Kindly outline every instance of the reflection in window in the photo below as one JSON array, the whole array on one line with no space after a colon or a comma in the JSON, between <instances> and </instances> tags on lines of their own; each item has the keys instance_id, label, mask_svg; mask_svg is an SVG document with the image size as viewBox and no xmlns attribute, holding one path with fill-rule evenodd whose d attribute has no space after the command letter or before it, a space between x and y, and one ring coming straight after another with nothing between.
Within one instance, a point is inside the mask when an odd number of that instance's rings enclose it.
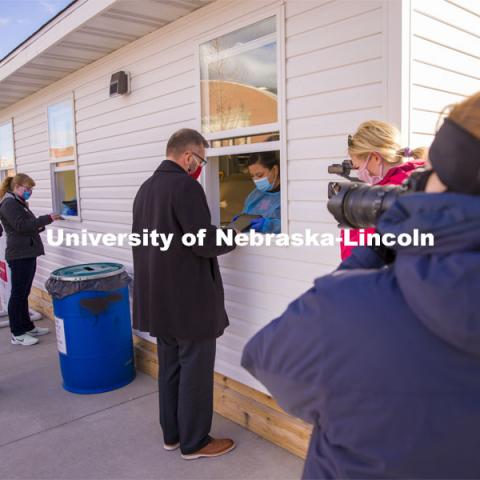
<instances>
[{"instance_id":1,"label":"reflection in window","mask_svg":"<svg viewBox=\"0 0 480 480\"><path fill-rule=\"evenodd\" d=\"M67 100L48 107L49 148L50 158L57 159L74 158L75 152L74 144L75 140L73 120L73 105L71 100Z\"/></svg>"},{"instance_id":2,"label":"reflection in window","mask_svg":"<svg viewBox=\"0 0 480 480\"><path fill-rule=\"evenodd\" d=\"M14 167L15 163L14 154L14 146L13 133L12 122L10 121L0 126L0 174L2 178L7 175L14 174Z\"/></svg>"},{"instance_id":3,"label":"reflection in window","mask_svg":"<svg viewBox=\"0 0 480 480\"><path fill-rule=\"evenodd\" d=\"M249 154L227 155L218 157L219 173L220 216L220 224L226 227L236 215L243 213L262 216L261 223L257 231L264 233L280 233L281 229L280 184L280 169L278 152L273 151Z\"/></svg>"},{"instance_id":4,"label":"reflection in window","mask_svg":"<svg viewBox=\"0 0 480 480\"><path fill-rule=\"evenodd\" d=\"M217 132L278 122L277 87L277 56L276 23L275 16L267 19L218 38L201 45L200 50L201 67L202 115L202 130L206 133Z\"/></svg>"},{"instance_id":5,"label":"reflection in window","mask_svg":"<svg viewBox=\"0 0 480 480\"><path fill-rule=\"evenodd\" d=\"M73 103L71 99L49 106L48 110L49 144L50 159L51 163L54 211L63 215L74 217L78 216L77 192L75 150L75 135L74 124Z\"/></svg>"}]
</instances>

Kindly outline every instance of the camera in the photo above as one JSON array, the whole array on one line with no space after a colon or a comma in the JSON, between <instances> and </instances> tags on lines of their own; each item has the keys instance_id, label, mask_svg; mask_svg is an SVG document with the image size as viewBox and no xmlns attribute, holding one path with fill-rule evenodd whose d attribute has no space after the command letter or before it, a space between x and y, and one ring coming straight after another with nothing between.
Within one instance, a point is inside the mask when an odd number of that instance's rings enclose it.
<instances>
[{"instance_id":1,"label":"camera","mask_svg":"<svg viewBox=\"0 0 480 480\"><path fill-rule=\"evenodd\" d=\"M419 168L401 185L372 186L358 182L328 182L328 198L327 207L329 211L339 223L339 227L350 228L368 228L375 227L381 215L390 208L399 196L411 193L424 191L426 183L432 171Z\"/></svg>"},{"instance_id":2,"label":"camera","mask_svg":"<svg viewBox=\"0 0 480 480\"><path fill-rule=\"evenodd\" d=\"M350 176L351 170L354 169L352 161L347 159L340 164L333 164L328 167L328 174L335 174L354 182L364 183L360 179Z\"/></svg>"}]
</instances>

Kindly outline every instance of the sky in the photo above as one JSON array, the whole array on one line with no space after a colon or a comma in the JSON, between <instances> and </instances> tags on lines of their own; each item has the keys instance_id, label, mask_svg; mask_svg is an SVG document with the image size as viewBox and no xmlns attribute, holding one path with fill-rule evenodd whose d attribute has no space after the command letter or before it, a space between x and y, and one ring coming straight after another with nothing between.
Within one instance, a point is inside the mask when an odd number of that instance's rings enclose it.
<instances>
[{"instance_id":1,"label":"sky","mask_svg":"<svg viewBox=\"0 0 480 480\"><path fill-rule=\"evenodd\" d=\"M0 60L4 57L50 19L69 4L73 0L0 0Z\"/></svg>"}]
</instances>

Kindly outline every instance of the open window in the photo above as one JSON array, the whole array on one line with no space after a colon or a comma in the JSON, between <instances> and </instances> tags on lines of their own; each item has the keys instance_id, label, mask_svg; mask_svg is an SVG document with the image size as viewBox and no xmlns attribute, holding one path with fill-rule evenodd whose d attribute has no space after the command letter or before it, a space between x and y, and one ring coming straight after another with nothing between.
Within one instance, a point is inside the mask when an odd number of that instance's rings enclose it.
<instances>
[{"instance_id":1,"label":"open window","mask_svg":"<svg viewBox=\"0 0 480 480\"><path fill-rule=\"evenodd\" d=\"M73 99L68 99L58 103L52 104L48 108L49 155L51 167L51 176L53 199L53 210L68 218L79 218L78 188L77 175L76 146L74 119Z\"/></svg>"},{"instance_id":2,"label":"open window","mask_svg":"<svg viewBox=\"0 0 480 480\"><path fill-rule=\"evenodd\" d=\"M278 17L274 15L203 43L199 46L201 125L203 135L209 140L211 147L208 151L209 173L207 192L211 206L213 220L220 225L228 224L234 216L243 213L263 214L259 211L248 211L248 201L256 194L260 195L252 178L252 169L249 165L258 154L276 158L278 164L275 170L276 177L270 174L273 189L266 191L264 208L267 201L275 201L278 208L263 209L276 217L276 227L272 233L280 233L281 227L280 217L281 201L280 142L281 128L279 98L279 64Z\"/></svg>"},{"instance_id":3,"label":"open window","mask_svg":"<svg viewBox=\"0 0 480 480\"><path fill-rule=\"evenodd\" d=\"M14 149L13 126L12 120L0 125L0 182L6 177L15 175L15 153Z\"/></svg>"}]
</instances>

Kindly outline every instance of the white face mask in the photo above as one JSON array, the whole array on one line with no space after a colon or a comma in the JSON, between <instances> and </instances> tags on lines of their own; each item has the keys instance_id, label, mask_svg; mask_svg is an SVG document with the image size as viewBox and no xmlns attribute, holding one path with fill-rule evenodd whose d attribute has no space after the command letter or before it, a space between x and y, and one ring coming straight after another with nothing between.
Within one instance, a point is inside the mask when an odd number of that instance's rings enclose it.
<instances>
[{"instance_id":1,"label":"white face mask","mask_svg":"<svg viewBox=\"0 0 480 480\"><path fill-rule=\"evenodd\" d=\"M383 178L383 173L384 167L383 162L382 160L381 169L381 174L376 176L371 174L370 173L367 168L367 165L371 157L370 153L364 164L359 168L358 173L358 178L366 183L371 184L369 185L374 185L380 182Z\"/></svg>"}]
</instances>

